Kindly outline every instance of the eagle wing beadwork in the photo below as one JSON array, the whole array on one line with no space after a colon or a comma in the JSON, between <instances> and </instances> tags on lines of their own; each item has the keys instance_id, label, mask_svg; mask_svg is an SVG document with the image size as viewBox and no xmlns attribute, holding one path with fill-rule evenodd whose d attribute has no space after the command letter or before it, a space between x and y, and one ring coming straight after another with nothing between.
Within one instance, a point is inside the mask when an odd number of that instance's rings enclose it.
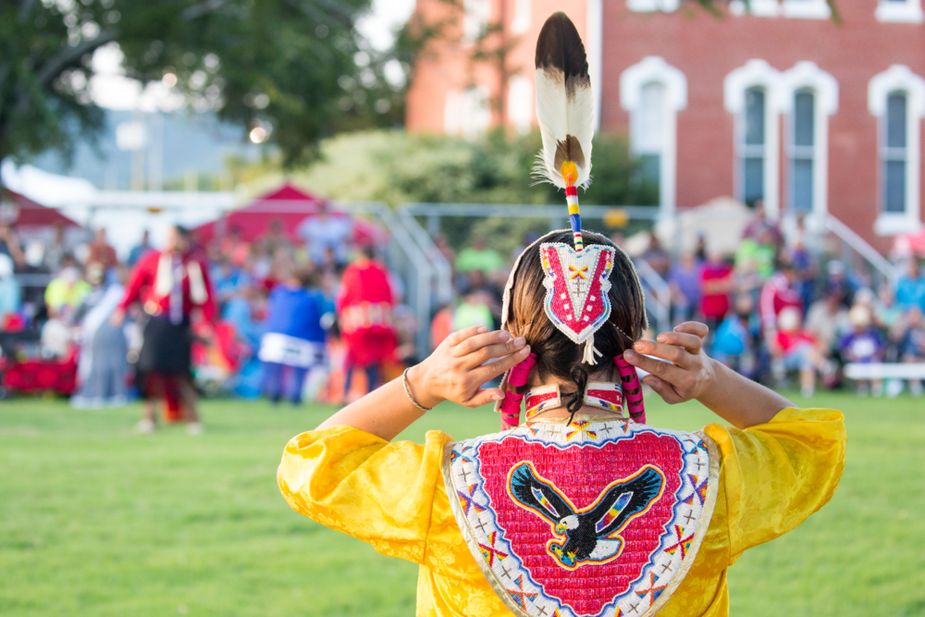
<instances>
[{"instance_id":1,"label":"eagle wing beadwork","mask_svg":"<svg viewBox=\"0 0 925 617\"><path fill-rule=\"evenodd\" d=\"M576 509L553 483L539 475L531 462L523 462L513 467L509 475L509 493L518 505L538 515L549 523L554 536L547 544L547 551L562 567L574 569L586 564L605 563L615 559L622 552L624 541L618 534L631 519L646 512L660 496L665 482L663 473L651 465L646 465L630 477L618 480L605 487L596 501L584 510Z\"/></svg>"},{"instance_id":2,"label":"eagle wing beadwork","mask_svg":"<svg viewBox=\"0 0 925 617\"><path fill-rule=\"evenodd\" d=\"M539 477L531 463L526 462L516 466L510 476L510 492L521 506L538 514L549 522L553 526L566 517L574 515L575 511L551 483Z\"/></svg>"}]
</instances>

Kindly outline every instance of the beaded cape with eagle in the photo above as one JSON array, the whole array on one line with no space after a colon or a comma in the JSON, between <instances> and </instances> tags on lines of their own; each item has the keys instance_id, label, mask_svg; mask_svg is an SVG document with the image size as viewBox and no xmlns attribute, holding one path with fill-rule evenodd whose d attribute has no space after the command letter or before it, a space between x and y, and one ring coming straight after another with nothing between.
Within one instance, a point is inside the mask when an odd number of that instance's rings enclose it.
<instances>
[{"instance_id":1,"label":"beaded cape with eagle","mask_svg":"<svg viewBox=\"0 0 925 617\"><path fill-rule=\"evenodd\" d=\"M718 478L718 458L713 443L702 434L670 431L621 420L596 422L580 418L569 422L535 422L507 431L449 444L443 466L444 479L455 517L472 554L496 593L515 614L523 617L636 616L653 615L669 599L690 568L709 525L715 503Z\"/></svg>"}]
</instances>

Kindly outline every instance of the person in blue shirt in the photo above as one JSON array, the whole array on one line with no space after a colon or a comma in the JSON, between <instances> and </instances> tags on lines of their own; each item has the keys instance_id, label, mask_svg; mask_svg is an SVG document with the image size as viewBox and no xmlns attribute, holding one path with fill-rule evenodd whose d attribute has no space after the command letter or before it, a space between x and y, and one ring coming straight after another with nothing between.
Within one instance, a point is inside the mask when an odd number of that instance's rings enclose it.
<instances>
[{"instance_id":1,"label":"person in blue shirt","mask_svg":"<svg viewBox=\"0 0 925 617\"><path fill-rule=\"evenodd\" d=\"M752 379L757 377L760 368L758 346L761 334L761 325L754 309L754 304L750 296L743 293L736 298L734 309L719 325L714 336L711 352L715 357L741 374Z\"/></svg>"},{"instance_id":2,"label":"person in blue shirt","mask_svg":"<svg viewBox=\"0 0 925 617\"><path fill-rule=\"evenodd\" d=\"M317 287L315 273L309 269L298 272L293 271L271 291L267 304L267 311L259 354L259 358L263 363L263 394L275 403L283 399L300 405L306 376L311 369L325 364L326 331L323 326L324 316L333 311L333 305Z\"/></svg>"},{"instance_id":3,"label":"person in blue shirt","mask_svg":"<svg viewBox=\"0 0 925 617\"><path fill-rule=\"evenodd\" d=\"M221 311L225 312L225 304L232 300L244 288L249 286L251 282L247 273L237 266L226 256L222 255L214 261L210 272L212 283Z\"/></svg>"},{"instance_id":4,"label":"person in blue shirt","mask_svg":"<svg viewBox=\"0 0 925 617\"><path fill-rule=\"evenodd\" d=\"M154 249L150 240L150 233L148 229L144 229L140 243L134 246L130 251L126 262L128 266L135 267L142 257Z\"/></svg>"},{"instance_id":5,"label":"person in blue shirt","mask_svg":"<svg viewBox=\"0 0 925 617\"><path fill-rule=\"evenodd\" d=\"M918 261L915 257L911 257L908 262L907 272L897 280L895 298L897 305L904 309L909 309L914 307L925 312L925 276L922 272Z\"/></svg>"}]
</instances>

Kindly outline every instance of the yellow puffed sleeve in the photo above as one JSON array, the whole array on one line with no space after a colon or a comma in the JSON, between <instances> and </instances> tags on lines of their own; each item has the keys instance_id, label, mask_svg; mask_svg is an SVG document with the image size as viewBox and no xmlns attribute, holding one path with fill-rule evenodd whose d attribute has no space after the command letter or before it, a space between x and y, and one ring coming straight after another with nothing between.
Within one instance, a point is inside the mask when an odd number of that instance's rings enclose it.
<instances>
[{"instance_id":1,"label":"yellow puffed sleeve","mask_svg":"<svg viewBox=\"0 0 925 617\"><path fill-rule=\"evenodd\" d=\"M769 422L742 430L712 424L704 430L715 442L721 454L721 489L725 492L729 541L729 563L733 562L746 549L773 539L796 527L831 498L843 471L845 458L846 436L843 414L835 410L787 408L781 411Z\"/></svg>"},{"instance_id":2,"label":"yellow puffed sleeve","mask_svg":"<svg viewBox=\"0 0 925 617\"><path fill-rule=\"evenodd\" d=\"M434 497L439 482L442 487L441 464L444 448L450 437L438 431L428 431L424 446L406 441L389 442L363 431L344 425L303 433L290 440L284 451L277 475L279 487L285 499L294 510L326 526L367 542L384 555L402 558L419 564L423 562Z\"/></svg>"}]
</instances>

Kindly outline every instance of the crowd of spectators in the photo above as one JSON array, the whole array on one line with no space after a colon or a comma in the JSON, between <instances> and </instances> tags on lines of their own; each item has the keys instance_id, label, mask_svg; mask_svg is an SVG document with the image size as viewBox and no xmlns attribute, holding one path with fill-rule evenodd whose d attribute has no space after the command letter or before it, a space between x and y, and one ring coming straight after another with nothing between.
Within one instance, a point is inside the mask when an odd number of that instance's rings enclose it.
<instances>
[{"instance_id":1,"label":"crowd of spectators","mask_svg":"<svg viewBox=\"0 0 925 617\"><path fill-rule=\"evenodd\" d=\"M351 301L344 298L349 292L353 301L363 302L371 279L383 271L373 247L355 245L350 217L322 212L303 221L292 240L278 220L271 221L265 233L248 241L240 229L230 225L210 241L193 249L207 266L215 307L215 317L199 315L193 331L201 336L194 352L199 386L220 388L242 396L301 402L303 395L336 402L358 395L385 376L385 363L376 358L375 366L353 366L344 341L350 339L353 345L369 344L339 327L338 312L349 314L353 328L364 328L365 313L349 306ZM72 400L75 405L96 407L121 404L132 395L132 380L126 369L137 356L141 345L140 326L146 307L137 307L115 336L125 345L114 345L108 338L109 353L92 354L93 340L104 340L113 327L110 317L117 308L133 270L145 255L156 250L147 231L121 260L101 228L92 234L66 234L62 226L51 232L54 241L41 243L42 250L27 257L14 229L0 225L0 345L9 366L19 356L29 355L75 368L79 381ZM86 361L91 358L98 364L108 354L122 370L109 375L118 385L100 390L86 383ZM392 283L386 274L378 277L380 305L375 306L375 318L391 325ZM395 320L398 351L408 349L400 343L414 337L407 320ZM291 344L297 339L321 347L317 356L305 355ZM299 366L293 372L284 364L290 360ZM351 380L355 368L362 378ZM267 333L278 335L267 344Z\"/></svg>"},{"instance_id":2,"label":"crowd of spectators","mask_svg":"<svg viewBox=\"0 0 925 617\"><path fill-rule=\"evenodd\" d=\"M925 274L915 256L907 256L896 264L901 273L896 281L867 276L824 251L825 243L799 217L783 226L768 218L761 203L757 203L733 255L712 251L705 237L700 237L694 249L674 256L653 233L636 259L645 262L667 285L663 287L644 283L650 298L669 306L671 323L697 319L710 325L709 353L749 377L773 386L797 386L809 397L819 386L831 388L846 386L842 368L848 363L925 363ZM432 326L433 338L438 341L451 330L472 325L497 326L500 316L500 296L512 257L500 254L478 238L456 255L440 237L436 245L453 265L458 301L439 312ZM863 395L898 394L907 384L897 380L883 381L848 383ZM907 385L913 394L922 394L922 380L911 379ZM618 235L613 239L622 245L623 237Z\"/></svg>"},{"instance_id":3,"label":"crowd of spectators","mask_svg":"<svg viewBox=\"0 0 925 617\"><path fill-rule=\"evenodd\" d=\"M717 254L702 237L693 250L673 255L654 235L636 259L644 261L667 285L646 289L652 298L670 307L670 321L702 320L712 328L707 348L713 356L751 378L773 385L798 385L807 396L817 388L845 386L842 369L846 363L925 363L925 273L913 255L898 264L902 274L894 281L871 279L823 251L824 244L799 218L785 227L768 218L758 203L733 255ZM399 285L381 283L379 274L368 269L370 250L363 256L352 243L349 219L324 216L306 219L293 242L278 220L271 223L263 236L247 240L240 229L230 226L199 250L208 266L221 328L210 329L211 349L197 357L211 368L201 371L241 395L300 401L303 393L335 402L347 398L355 368L369 387L387 375L342 347L338 323L356 321L356 310L341 311L341 320L334 319L337 299L344 296L345 269L356 259L354 284L396 307L387 319L395 336L396 365L415 359L415 331L427 316L414 316L392 296ZM133 266L153 247L147 232L121 261L102 230L79 243L69 242L60 228L41 256L26 254L11 228L0 226L0 331L41 330L41 355L64 359L106 327L105 313L113 309ZM430 317L431 343L436 345L452 331L473 325L498 326L501 293L512 258L495 250L479 237L456 254L442 237L436 244L454 268L455 299ZM324 347L326 371L297 371L294 381L259 355L267 329L280 331L293 327L305 340ZM862 394L897 394L908 385L912 394L922 394L921 380L871 381L848 384ZM18 286L16 273L45 271L51 279L39 290ZM139 337L129 329L125 339L128 358L138 349ZM311 325L290 325L292 314L313 315ZM367 322L386 319L376 311L362 316ZM114 394L117 403L130 394L128 390ZM668 297L658 297L659 289L668 289Z\"/></svg>"}]
</instances>

